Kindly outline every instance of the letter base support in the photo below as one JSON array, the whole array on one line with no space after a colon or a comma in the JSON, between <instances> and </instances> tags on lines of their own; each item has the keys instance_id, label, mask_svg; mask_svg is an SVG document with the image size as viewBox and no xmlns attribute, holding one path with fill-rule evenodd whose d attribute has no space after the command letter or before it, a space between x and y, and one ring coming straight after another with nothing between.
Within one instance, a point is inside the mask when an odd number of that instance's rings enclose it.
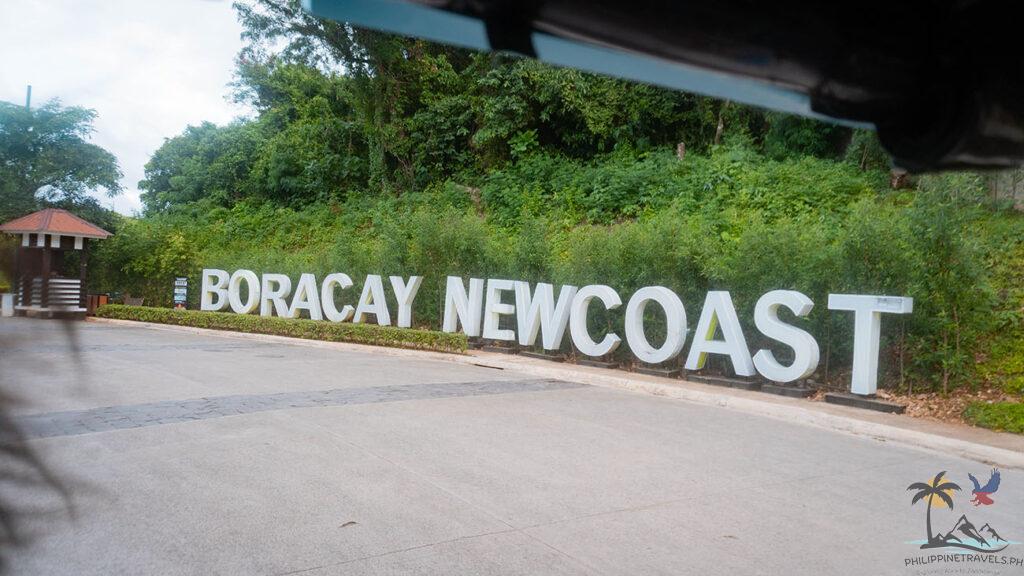
<instances>
[{"instance_id":1,"label":"letter base support","mask_svg":"<svg viewBox=\"0 0 1024 576\"><path fill-rule=\"evenodd\" d=\"M906 405L899 404L885 401L872 397L852 394L850 393L826 393L825 398L826 402L834 404L878 411L887 413L902 414L906 410Z\"/></svg>"},{"instance_id":2,"label":"letter base support","mask_svg":"<svg viewBox=\"0 0 1024 576\"><path fill-rule=\"evenodd\" d=\"M688 374L685 379L696 382L713 385L753 391L757 391L761 390L762 386L761 382L752 379L734 378L719 376Z\"/></svg>"}]
</instances>

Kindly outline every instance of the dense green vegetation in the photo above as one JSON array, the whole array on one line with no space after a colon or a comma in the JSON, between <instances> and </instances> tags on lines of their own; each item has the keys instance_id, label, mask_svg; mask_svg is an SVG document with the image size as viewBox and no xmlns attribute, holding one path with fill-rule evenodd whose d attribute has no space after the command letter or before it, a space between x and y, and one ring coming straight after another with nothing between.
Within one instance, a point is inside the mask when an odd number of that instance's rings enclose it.
<instances>
[{"instance_id":1,"label":"dense green vegetation","mask_svg":"<svg viewBox=\"0 0 1024 576\"><path fill-rule=\"evenodd\" d=\"M965 420L975 425L1002 431L1024 434L1024 403L1011 403L1007 402L990 404L982 402L971 403L964 413Z\"/></svg>"},{"instance_id":2,"label":"dense green vegetation","mask_svg":"<svg viewBox=\"0 0 1024 576\"><path fill-rule=\"evenodd\" d=\"M400 195L354 196L343 201L292 208L254 200L213 208L202 202L129 223L100 247L105 287L125 289L154 303L168 304L172 277L188 273L196 283L202 266L290 273L344 271L358 281L367 273L426 275L415 306L415 325L437 329L440 323L444 275L502 277L579 285L605 282L626 295L643 285L662 284L680 293L695 320L706 289L730 289L744 322L748 322L757 296L773 288L794 288L807 294L818 304L806 323L823 347L822 375L839 376L850 358L852 319L824 310L828 292L907 294L917 298L913 316L885 322L885 362L891 382L918 383L918 389L941 389L976 380L980 373L1011 386L1020 380L1020 298L1012 254L1021 254L1021 220L1014 212L988 207L981 178L960 175L923 178L918 190L888 191L882 173L865 172L845 162L802 157L777 162L743 146L720 148L679 161L672 153L616 154L588 161L530 157L485 175L477 189L451 180ZM594 321L621 332L619 310ZM612 207L594 197L633 199ZM346 293L346 303L355 304L359 287ZM747 323L751 345L760 345L752 326ZM640 185L657 192L630 195ZM553 164L553 173L537 172Z\"/></svg>"},{"instance_id":3,"label":"dense green vegetation","mask_svg":"<svg viewBox=\"0 0 1024 576\"><path fill-rule=\"evenodd\" d=\"M464 352L466 348L466 337L461 334L453 334L436 331L405 329L367 324L321 322L304 319L252 316L238 314L111 304L98 308L96 315L102 318L126 320L259 334L266 334L325 341L342 342L449 352Z\"/></svg>"},{"instance_id":4,"label":"dense green vegetation","mask_svg":"<svg viewBox=\"0 0 1024 576\"><path fill-rule=\"evenodd\" d=\"M764 346L749 320L756 297L773 288L797 288L817 304L803 325L815 334L823 350L818 379L840 380L849 368L852 317L826 311L827 293L871 293L914 296L915 314L884 322L884 384L923 392L989 382L1019 394L1024 388L1024 221L1013 208L993 199L985 175L951 174L910 178L894 189L887 159L872 134L495 54L480 54L357 29L307 16L292 0L253 0L236 4L249 44L240 56L233 96L251 105L256 114L223 127L202 123L165 142L146 165L142 217L120 221L115 237L101 244L94 260L94 289L144 296L148 304L169 305L173 276L189 275L195 288L202 267L288 273L343 271L359 283L366 273L426 276L414 309L417 327L439 327L445 275L498 277L579 285L604 282L626 297L640 286L662 284L680 294L694 323L708 288L731 291L752 346ZM621 331L621 310L593 317L594 328ZM350 304L358 295L358 285L344 294Z\"/></svg>"}]
</instances>

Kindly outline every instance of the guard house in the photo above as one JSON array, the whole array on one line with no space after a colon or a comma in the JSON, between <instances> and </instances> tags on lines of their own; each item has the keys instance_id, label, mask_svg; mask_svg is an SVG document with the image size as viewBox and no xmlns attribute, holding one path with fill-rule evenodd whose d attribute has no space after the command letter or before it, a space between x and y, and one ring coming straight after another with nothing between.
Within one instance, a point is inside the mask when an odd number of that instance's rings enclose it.
<instances>
[{"instance_id":1,"label":"guard house","mask_svg":"<svg viewBox=\"0 0 1024 576\"><path fill-rule=\"evenodd\" d=\"M86 279L89 242L110 237L110 233L62 209L47 208L0 225L0 232L22 236L17 249L13 290L15 294L15 314L24 316L55 317L84 317L86 310ZM77 273L68 271L68 267L77 268ZM77 267L74 261L77 255Z\"/></svg>"}]
</instances>

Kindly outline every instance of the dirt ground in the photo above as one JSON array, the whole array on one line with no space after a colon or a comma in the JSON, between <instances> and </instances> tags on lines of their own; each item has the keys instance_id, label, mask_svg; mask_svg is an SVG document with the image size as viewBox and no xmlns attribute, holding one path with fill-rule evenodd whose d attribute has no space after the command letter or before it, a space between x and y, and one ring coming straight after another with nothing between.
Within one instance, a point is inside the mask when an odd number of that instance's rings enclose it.
<instances>
[{"instance_id":1,"label":"dirt ground","mask_svg":"<svg viewBox=\"0 0 1024 576\"><path fill-rule=\"evenodd\" d=\"M989 403L1004 402L1020 402L1020 397L1006 392L999 387L988 387L974 391L965 388L955 390L945 396L937 393L924 393L910 395L883 390L878 390L878 397L884 400L907 405L906 415L916 417L948 422L970 424L963 419L962 414L965 408L973 402L985 402Z\"/></svg>"}]
</instances>

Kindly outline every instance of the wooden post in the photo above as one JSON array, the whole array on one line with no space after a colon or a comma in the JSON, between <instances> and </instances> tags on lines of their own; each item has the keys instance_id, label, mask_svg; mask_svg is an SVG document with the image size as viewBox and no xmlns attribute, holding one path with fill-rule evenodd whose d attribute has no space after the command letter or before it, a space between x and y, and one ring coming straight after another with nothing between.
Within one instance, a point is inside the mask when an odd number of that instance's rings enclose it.
<instances>
[{"instance_id":1,"label":"wooden post","mask_svg":"<svg viewBox=\"0 0 1024 576\"><path fill-rule=\"evenodd\" d=\"M21 253L23 249L20 241L15 251L15 257L13 269L12 286L14 293L15 306L23 305L21 295L21 281L22 277L21 266Z\"/></svg>"},{"instance_id":2,"label":"wooden post","mask_svg":"<svg viewBox=\"0 0 1024 576\"><path fill-rule=\"evenodd\" d=\"M82 308L86 308L87 291L86 283L88 262L88 254L89 240L83 238L83 244L80 256L80 268L79 272L80 288L80 302L79 306Z\"/></svg>"},{"instance_id":3,"label":"wooden post","mask_svg":"<svg viewBox=\"0 0 1024 576\"><path fill-rule=\"evenodd\" d=\"M47 245L42 248L41 282L40 287L41 292L40 297L40 304L41 308L45 309L49 308L49 288L51 261L51 248Z\"/></svg>"}]
</instances>

